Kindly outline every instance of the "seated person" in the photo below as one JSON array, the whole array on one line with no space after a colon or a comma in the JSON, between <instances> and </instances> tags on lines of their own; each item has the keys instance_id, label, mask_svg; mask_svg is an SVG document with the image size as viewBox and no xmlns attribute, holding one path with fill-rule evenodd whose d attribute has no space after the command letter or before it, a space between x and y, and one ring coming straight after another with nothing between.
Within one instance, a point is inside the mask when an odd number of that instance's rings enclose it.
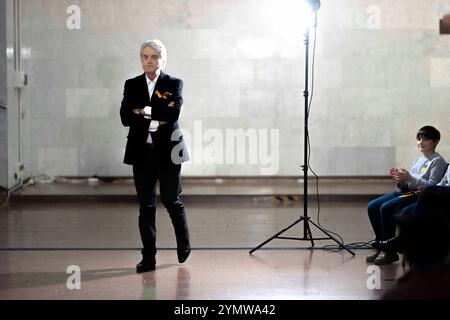
<instances>
[{"instance_id":1,"label":"seated person","mask_svg":"<svg viewBox=\"0 0 450 320\"><path fill-rule=\"evenodd\" d=\"M444 187L450 187L450 166L447 166L447 170L442 179L437 185L437 186ZM402 209L401 214L405 216L409 216L409 215L413 214L415 208L417 204L417 202L416 202ZM418 193L419 197L422 190L419 189Z\"/></svg>"},{"instance_id":2,"label":"seated person","mask_svg":"<svg viewBox=\"0 0 450 320\"><path fill-rule=\"evenodd\" d=\"M426 207L432 206L432 201L436 201L438 202L445 203L450 215L450 186L447 182L447 185L442 185L440 182L438 185L425 188L421 193L419 199L415 204L408 207L402 210L401 214L396 215L396 220L406 219L407 218L422 215L427 213ZM377 249L387 252L404 252L407 245L408 245L407 240L399 236L393 238L386 241L382 241L381 243L377 244ZM405 209L412 210L411 212L405 213ZM447 175L450 171L448 168Z\"/></svg>"},{"instance_id":3,"label":"seated person","mask_svg":"<svg viewBox=\"0 0 450 320\"><path fill-rule=\"evenodd\" d=\"M436 185L442 178L446 169L447 164L443 157L435 151L440 139L440 132L435 128L431 126L425 126L420 129L416 135L418 149L423 154L414 160L410 173L404 168L391 168L389 172L390 176L397 182L397 186L400 190L379 197L373 200L368 203L368 213L371 224L376 236L373 246L375 249L370 255L366 257L366 262L373 262L378 265L389 264L400 259L396 251L383 251L379 249L379 244L395 236L396 224L394 216L407 206L417 201L418 197L415 192L421 187L426 187Z\"/></svg>"},{"instance_id":4,"label":"seated person","mask_svg":"<svg viewBox=\"0 0 450 320\"><path fill-rule=\"evenodd\" d=\"M450 299L450 261L449 257L450 247L450 187L434 186L425 189L413 216L399 216L399 238L404 239L404 248L405 258L409 263L410 269L403 277L399 279L396 287L384 294L383 299L421 299Z\"/></svg>"}]
</instances>

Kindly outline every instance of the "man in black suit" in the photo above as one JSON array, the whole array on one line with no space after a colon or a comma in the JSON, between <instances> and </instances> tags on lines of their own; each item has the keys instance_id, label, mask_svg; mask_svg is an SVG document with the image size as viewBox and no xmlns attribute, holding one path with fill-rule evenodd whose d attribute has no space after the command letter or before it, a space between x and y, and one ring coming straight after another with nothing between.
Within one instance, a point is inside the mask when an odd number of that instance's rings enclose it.
<instances>
[{"instance_id":1,"label":"man in black suit","mask_svg":"<svg viewBox=\"0 0 450 320\"><path fill-rule=\"evenodd\" d=\"M121 120L123 125L129 128L128 139L125 151L124 163L133 166L133 176L140 206L139 225L140 234L143 245L142 253L143 259L136 267L138 273L155 270L156 261L155 256L157 251L155 243L156 239L155 217L156 211L156 182L159 181L161 199L169 214L176 234L178 262L182 263L187 259L191 250L184 206L180 198L180 194L182 190L180 171L182 162L189 160L184 141L178 124L178 120L183 101L182 92L183 84L182 80L169 76L161 71L166 65L167 53L166 48L160 40L155 39L144 42L141 47L140 54L144 74L140 75L125 82L123 98L120 111Z\"/></svg>"}]
</instances>

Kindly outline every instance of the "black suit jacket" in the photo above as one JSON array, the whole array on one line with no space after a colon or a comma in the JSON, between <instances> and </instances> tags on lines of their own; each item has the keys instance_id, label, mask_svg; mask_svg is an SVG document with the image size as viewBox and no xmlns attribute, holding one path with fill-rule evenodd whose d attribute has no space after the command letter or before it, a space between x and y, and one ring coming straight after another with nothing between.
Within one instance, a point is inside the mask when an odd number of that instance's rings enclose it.
<instances>
[{"instance_id":1,"label":"black suit jacket","mask_svg":"<svg viewBox=\"0 0 450 320\"><path fill-rule=\"evenodd\" d=\"M150 119L145 118L132 112L133 109L142 108L146 106L151 106L152 110L151 119L167 122L166 124L160 125L157 131L152 134L153 143L158 152L167 158L167 161L173 160L176 164L189 160L189 158L183 138L179 126L178 121L183 101L182 93L183 85L182 80L170 76L161 72L157 81L152 97L149 97L148 88L145 73L134 78L126 80L124 87L123 99L120 110L121 121L124 126L129 128L128 139L125 151L124 163L132 166L141 155L147 139L149 132ZM173 101L175 106L169 108L168 104Z\"/></svg>"}]
</instances>

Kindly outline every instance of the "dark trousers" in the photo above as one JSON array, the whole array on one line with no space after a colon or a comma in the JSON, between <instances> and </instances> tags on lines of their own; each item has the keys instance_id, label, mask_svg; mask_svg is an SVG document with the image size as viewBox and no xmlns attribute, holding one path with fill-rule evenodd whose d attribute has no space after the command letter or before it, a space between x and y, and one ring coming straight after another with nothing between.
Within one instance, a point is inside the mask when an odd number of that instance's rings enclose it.
<instances>
[{"instance_id":1,"label":"dark trousers","mask_svg":"<svg viewBox=\"0 0 450 320\"><path fill-rule=\"evenodd\" d=\"M446 186L432 186L425 188L417 202L407 206L401 211L401 215L405 218L407 217L411 217L423 214L432 209L440 206L444 206L444 210L447 209L450 213L450 187ZM437 208L440 210L441 208Z\"/></svg>"},{"instance_id":2,"label":"dark trousers","mask_svg":"<svg viewBox=\"0 0 450 320\"><path fill-rule=\"evenodd\" d=\"M373 200L368 203L368 213L371 224L376 236L376 241L383 241L395 237L396 226L395 215L401 212L402 209L416 202L418 198L414 195L406 197L401 197L403 192L392 192L379 197Z\"/></svg>"},{"instance_id":3,"label":"dark trousers","mask_svg":"<svg viewBox=\"0 0 450 320\"><path fill-rule=\"evenodd\" d=\"M175 232L178 248L189 246L189 235L184 206L180 198L180 194L182 190L180 173L181 165L177 165L172 163L169 158L162 155L168 154L152 146L145 146L142 153L142 157L133 165L133 175L139 203L140 207L139 212L139 226L140 234L143 245L142 256L146 259L153 259L157 253L156 244L156 227L155 223L156 213L156 184L159 180L161 200L168 212L172 222Z\"/></svg>"},{"instance_id":4,"label":"dark trousers","mask_svg":"<svg viewBox=\"0 0 450 320\"><path fill-rule=\"evenodd\" d=\"M414 212L416 209L418 202L416 202L407 206L401 210L400 215L404 217L408 217L412 216Z\"/></svg>"},{"instance_id":5,"label":"dark trousers","mask_svg":"<svg viewBox=\"0 0 450 320\"><path fill-rule=\"evenodd\" d=\"M425 188L420 197L419 200L411 213L412 216L416 216L426 214L431 211L440 212L447 212L450 216L450 187L446 186L432 186Z\"/></svg>"}]
</instances>

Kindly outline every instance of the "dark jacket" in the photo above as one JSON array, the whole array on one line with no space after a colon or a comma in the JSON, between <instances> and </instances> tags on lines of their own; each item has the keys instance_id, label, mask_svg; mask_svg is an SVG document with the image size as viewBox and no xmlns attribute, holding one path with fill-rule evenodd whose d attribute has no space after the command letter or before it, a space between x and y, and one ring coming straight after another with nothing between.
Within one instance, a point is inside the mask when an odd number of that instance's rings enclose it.
<instances>
[{"instance_id":1,"label":"dark jacket","mask_svg":"<svg viewBox=\"0 0 450 320\"><path fill-rule=\"evenodd\" d=\"M159 126L158 130L152 134L153 143L160 154L164 155L168 161L172 158L176 164L189 160L189 156L179 127L178 120L183 102L182 92L183 86L182 80L170 76L161 72L157 81L152 97L149 97L148 88L145 73L134 78L126 80L124 87L123 99L120 110L121 121L124 126L129 128L128 139L125 151L124 162L126 164L133 165L140 156L145 145L149 133L148 130L151 120L143 117L132 112L133 109L142 108L146 106L151 106L152 110L151 119L166 122L165 124ZM171 102L175 102L173 107L167 106Z\"/></svg>"}]
</instances>

